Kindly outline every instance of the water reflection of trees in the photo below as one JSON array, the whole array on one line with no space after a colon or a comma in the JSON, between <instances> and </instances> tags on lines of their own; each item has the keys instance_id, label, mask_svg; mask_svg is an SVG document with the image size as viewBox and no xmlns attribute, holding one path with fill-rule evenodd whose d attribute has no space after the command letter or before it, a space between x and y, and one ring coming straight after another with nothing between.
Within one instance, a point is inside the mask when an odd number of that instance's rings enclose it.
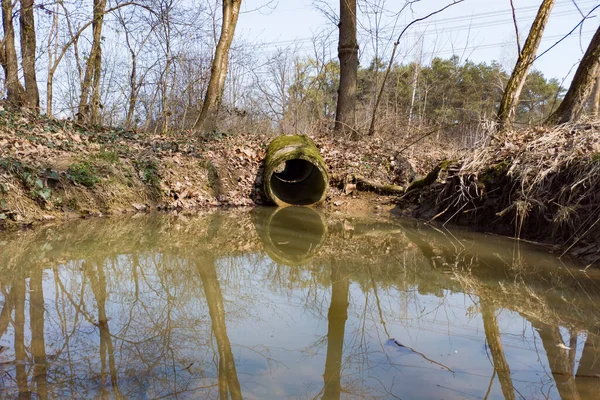
<instances>
[{"instance_id":1,"label":"water reflection of trees","mask_svg":"<svg viewBox=\"0 0 600 400\"><path fill-rule=\"evenodd\" d=\"M185 278L180 276L172 280L161 272L148 267L158 260L147 259L128 271L132 276L137 274L137 280L124 280L122 267L136 265L120 256L100 263L93 260L75 261L47 270L32 268L29 279L22 277L9 282L3 309L2 327L7 314L10 320L6 330L9 343L13 342L14 362L4 365L3 387L12 389L2 395L10 396L35 394L39 397L97 397L106 398L155 397L207 391L217 387L205 373L210 369L211 358L206 356L191 360L189 355L202 348L208 354L211 349L207 342L211 336L200 320L188 317L186 312L201 307L185 290ZM52 354L46 355L47 350L52 348ZM29 315L25 312L29 301ZM117 268L118 274L111 274Z\"/></svg>"},{"instance_id":2,"label":"water reflection of trees","mask_svg":"<svg viewBox=\"0 0 600 400\"><path fill-rule=\"evenodd\" d=\"M559 272L554 269L541 267L533 263L537 261L543 263L543 259L533 259L528 262L520 251L519 243L514 244L512 260L506 260L501 252L492 255L469 252L461 241L442 232L433 243L426 241L417 230L409 230L407 235L419 248L424 257L428 259L432 268L453 274L461 284L464 290L473 290L479 297L479 305L484 325L487 343L491 353L494 371L498 376L504 398L525 397L514 387L509 365L505 356L495 311L505 309L518 311L535 332L532 339L541 341L545 356L538 354L542 368L548 367L556 388L561 399L593 399L600 393L600 375L599 332L586 331L585 344L579 359L579 367L575 371L579 333L585 327L597 327L598 307L591 297L597 287L597 282L584 276L574 276L572 270L566 268ZM569 331L569 341L565 343L561 329Z\"/></svg>"},{"instance_id":3,"label":"water reflection of trees","mask_svg":"<svg viewBox=\"0 0 600 400\"><path fill-rule=\"evenodd\" d=\"M516 398L509 365L506 359L494 307L486 299L480 298L480 305L486 338L492 357L494 371L493 376L497 375L499 380L504 398L510 400Z\"/></svg>"},{"instance_id":4,"label":"water reflection of trees","mask_svg":"<svg viewBox=\"0 0 600 400\"><path fill-rule=\"evenodd\" d=\"M346 321L348 317L349 295L349 274L339 265L332 264L331 269L331 299L328 314L327 346L325 368L323 376L324 382L323 397L329 399L339 399L341 394L341 384L342 362L345 328Z\"/></svg>"},{"instance_id":5,"label":"water reflection of trees","mask_svg":"<svg viewBox=\"0 0 600 400\"><path fill-rule=\"evenodd\" d=\"M589 290L587 283L520 267L465 249L468 244L444 235L433 236L408 226L338 222L328 227L329 240L312 260L297 268L264 261L256 244L229 233L234 222L211 217L199 224L174 221L150 229L146 239L133 237L138 247L120 243L113 233L95 241L82 235L83 250L69 250L69 242L51 242L55 249L40 251L48 242L47 237L12 261L23 270L1 281L0 339L13 345L3 356L0 367L7 397L30 393L42 398L99 396L104 398L159 397L168 395L241 399L245 385L236 365L236 346L230 339L226 323L251 316L254 308L269 302L246 286L253 274L266 279L260 284L279 294L303 293L304 307L315 316L327 317L326 336L315 343L315 353L323 349L322 386L310 394L326 398L340 398L342 394L393 396L393 383L373 381L372 367L384 362L391 371L403 371L408 367L384 349L390 335L387 324L407 320L409 306L420 308L423 297L439 298L439 307L445 307L445 296L453 291L476 294L493 368L490 385L497 381L505 398L522 397L515 387L497 316L499 309L511 309L521 313L535 331L534 338L539 341L541 360L562 399L592 398L599 389L600 345L598 332L585 332L597 316L585 314L585 295L573 295L573 291ZM436 369L443 362L423 349L413 349L401 342L404 351L411 352ZM548 287L560 288L570 301L562 302L552 293L544 294ZM577 354L577 337L586 342ZM565 343L561 329L572 332ZM372 340L378 341L382 348L373 348ZM237 296L245 301L231 303ZM178 234L172 231L179 224Z\"/></svg>"},{"instance_id":6,"label":"water reflection of trees","mask_svg":"<svg viewBox=\"0 0 600 400\"><path fill-rule=\"evenodd\" d=\"M232 400L242 399L242 394L236 369L235 360L232 352L231 345L227 332L225 318L226 313L223 302L223 298L215 267L214 260L208 257L202 262L198 264L198 272L202 281L211 320L212 331L216 338L218 353L218 379L219 395L220 399L228 399L230 394Z\"/></svg>"}]
</instances>

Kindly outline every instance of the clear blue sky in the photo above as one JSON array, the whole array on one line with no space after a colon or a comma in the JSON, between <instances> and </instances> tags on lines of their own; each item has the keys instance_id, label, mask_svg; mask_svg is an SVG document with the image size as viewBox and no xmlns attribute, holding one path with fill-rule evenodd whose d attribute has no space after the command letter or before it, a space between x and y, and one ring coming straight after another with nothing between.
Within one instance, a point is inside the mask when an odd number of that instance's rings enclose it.
<instances>
[{"instance_id":1,"label":"clear blue sky","mask_svg":"<svg viewBox=\"0 0 600 400\"><path fill-rule=\"evenodd\" d=\"M507 69L512 69L517 56L516 37L509 0L465 0L426 21L412 26L402 41L396 61L411 62L420 56L425 64L434 56L449 57L453 54L477 62L497 60ZM339 0L280 0L257 10L269 0L245 0L242 7L246 12L239 17L237 37L251 43L263 43L263 51L276 51L278 47L297 46L302 53L313 53L312 37L318 34L330 33L328 51L332 57L336 56L337 27L316 7L329 8L336 15L339 8ZM593 34L600 24L600 8L584 23L581 36L579 30L537 61L533 66L548 77L562 79L568 84L580 59ZM405 0L373 0L384 4L385 10L379 22L379 37L377 51L385 59L389 59L391 44L407 23L442 7L453 0L422 0L396 18L393 14L398 12ZM538 54L552 45L579 23L582 17L574 2L585 15L600 2L596 0L557 0L555 5ZM361 54L361 65L367 65L375 53L375 15L362 6L359 15L359 42ZM542 0L513 0L522 44Z\"/></svg>"}]
</instances>

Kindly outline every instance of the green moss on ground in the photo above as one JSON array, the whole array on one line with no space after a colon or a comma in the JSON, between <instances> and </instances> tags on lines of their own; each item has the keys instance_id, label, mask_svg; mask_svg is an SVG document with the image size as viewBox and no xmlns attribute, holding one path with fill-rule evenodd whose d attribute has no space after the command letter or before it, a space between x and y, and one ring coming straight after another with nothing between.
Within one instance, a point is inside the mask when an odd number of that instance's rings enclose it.
<instances>
[{"instance_id":1,"label":"green moss on ground","mask_svg":"<svg viewBox=\"0 0 600 400\"><path fill-rule=\"evenodd\" d=\"M487 168L478 175L478 180L486 186L494 185L499 179L501 179L506 176L511 165L511 160L505 160L488 168Z\"/></svg>"},{"instance_id":2,"label":"green moss on ground","mask_svg":"<svg viewBox=\"0 0 600 400\"><path fill-rule=\"evenodd\" d=\"M437 180L440 173L448 168L452 162L451 160L442 160L438 165L422 179L416 180L411 183L405 191L408 192L428 186L432 184Z\"/></svg>"},{"instance_id":3,"label":"green moss on ground","mask_svg":"<svg viewBox=\"0 0 600 400\"><path fill-rule=\"evenodd\" d=\"M113 165L121 163L120 162L119 156L116 151L105 149L103 149L97 153L92 155L91 158L97 160Z\"/></svg>"},{"instance_id":4,"label":"green moss on ground","mask_svg":"<svg viewBox=\"0 0 600 400\"><path fill-rule=\"evenodd\" d=\"M222 193L221 183L217 169L213 163L209 160L201 157L198 163L200 167L206 170L208 179L208 188L212 191L214 196L217 197Z\"/></svg>"},{"instance_id":5,"label":"green moss on ground","mask_svg":"<svg viewBox=\"0 0 600 400\"><path fill-rule=\"evenodd\" d=\"M35 168L31 167L11 158L0 159L0 167L16 177L21 183L26 190L29 196L34 200L44 204L48 202L52 195L52 190L48 185L48 181L58 180L58 173L51 170L39 171ZM4 195L8 194L8 186L3 183L0 193Z\"/></svg>"},{"instance_id":6,"label":"green moss on ground","mask_svg":"<svg viewBox=\"0 0 600 400\"><path fill-rule=\"evenodd\" d=\"M84 162L74 163L69 166L66 172L66 176L74 182L83 186L90 188L101 181L101 179L98 175L98 171L94 165L88 161L82 161Z\"/></svg>"}]
</instances>

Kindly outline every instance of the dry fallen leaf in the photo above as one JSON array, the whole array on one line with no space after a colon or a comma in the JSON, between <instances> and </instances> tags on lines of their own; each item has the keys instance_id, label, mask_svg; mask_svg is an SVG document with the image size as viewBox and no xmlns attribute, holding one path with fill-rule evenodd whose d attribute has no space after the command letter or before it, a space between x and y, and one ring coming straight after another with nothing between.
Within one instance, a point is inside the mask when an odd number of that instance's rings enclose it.
<instances>
[{"instance_id":1,"label":"dry fallen leaf","mask_svg":"<svg viewBox=\"0 0 600 400\"><path fill-rule=\"evenodd\" d=\"M356 184L352 184L348 183L344 185L344 193L347 195L351 194L352 192L356 190Z\"/></svg>"}]
</instances>

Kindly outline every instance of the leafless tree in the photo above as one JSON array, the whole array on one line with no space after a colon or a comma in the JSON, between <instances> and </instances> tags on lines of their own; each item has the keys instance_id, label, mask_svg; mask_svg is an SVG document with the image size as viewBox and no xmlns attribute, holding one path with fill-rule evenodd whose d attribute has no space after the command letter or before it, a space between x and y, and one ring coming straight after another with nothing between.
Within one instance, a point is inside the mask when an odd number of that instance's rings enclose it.
<instances>
[{"instance_id":1,"label":"leafless tree","mask_svg":"<svg viewBox=\"0 0 600 400\"><path fill-rule=\"evenodd\" d=\"M600 26L593 37L579 65L572 82L563 100L557 109L549 118L548 122L558 124L576 120L583 115L585 105L596 83L596 79L600 70Z\"/></svg>"},{"instance_id":2,"label":"leafless tree","mask_svg":"<svg viewBox=\"0 0 600 400\"><path fill-rule=\"evenodd\" d=\"M494 370L498 375L503 395L505 399L516 399L509 365L505 356L494 308L492 304L486 299L480 297L481 312L484 325L486 339L491 352L494 365Z\"/></svg>"},{"instance_id":3,"label":"leafless tree","mask_svg":"<svg viewBox=\"0 0 600 400\"><path fill-rule=\"evenodd\" d=\"M218 381L221 399L227 399L231 395L232 400L242 399L242 393L236 370L235 360L232 352L231 345L226 329L225 312L223 301L223 297L214 264L214 260L204 259L198 267L198 271L202 281L211 320L213 333L216 339L219 357L218 367L219 371Z\"/></svg>"},{"instance_id":4,"label":"leafless tree","mask_svg":"<svg viewBox=\"0 0 600 400\"><path fill-rule=\"evenodd\" d=\"M415 19L405 26L394 43L392 53L382 80L381 86L373 108L369 130L369 136L374 136L377 113L384 91L386 83L393 65L394 65L394 61L400 41L403 36L410 27L416 23L423 21L446 10L451 7L464 1L465 0L454 0L454 1L437 10L430 13L420 18ZM406 1L404 6L398 14L398 18L404 9L414 3L414 1Z\"/></svg>"},{"instance_id":5,"label":"leafless tree","mask_svg":"<svg viewBox=\"0 0 600 400\"><path fill-rule=\"evenodd\" d=\"M357 23L357 11L356 0L340 0L340 13L339 32L338 55L340 66L340 77L336 110L335 130L339 133L351 132L356 139L355 129L356 97L358 65L358 53L359 47L357 41L356 25Z\"/></svg>"},{"instance_id":6,"label":"leafless tree","mask_svg":"<svg viewBox=\"0 0 600 400\"><path fill-rule=\"evenodd\" d=\"M101 45L102 37L102 31L107 0L94 0L92 29L93 31L92 46L86 63L85 72L81 85L81 90L78 111L78 120L82 121L86 121L94 124L99 122L98 119L100 93L99 92L101 75L102 59L102 49Z\"/></svg>"},{"instance_id":7,"label":"leafless tree","mask_svg":"<svg viewBox=\"0 0 600 400\"><path fill-rule=\"evenodd\" d=\"M39 111L39 95L35 64L36 56L36 35L34 19L34 4L33 0L20 0L21 7L19 20L20 22L20 34L21 60L25 84L25 90L24 105L31 110Z\"/></svg>"},{"instance_id":8,"label":"leafless tree","mask_svg":"<svg viewBox=\"0 0 600 400\"><path fill-rule=\"evenodd\" d=\"M521 50L515 66L504 91L497 118L498 129L502 129L509 123L514 114L521 92L526 80L529 69L536 57L536 53L542 38L544 30L550 16L554 4L554 0L544 0L541 4L524 46Z\"/></svg>"},{"instance_id":9,"label":"leafless tree","mask_svg":"<svg viewBox=\"0 0 600 400\"><path fill-rule=\"evenodd\" d=\"M217 128L217 118L223 95L227 74L229 58L229 52L233 39L242 1L243 0L223 0L223 15L220 38L216 48L211 70L211 75L207 91L204 100L201 113L194 127L201 132L211 132Z\"/></svg>"},{"instance_id":10,"label":"leafless tree","mask_svg":"<svg viewBox=\"0 0 600 400\"><path fill-rule=\"evenodd\" d=\"M3 51L0 52L2 65L4 70L7 89L7 98L9 103L20 106L24 103L25 91L19 79L18 70L18 62L15 44L15 38L13 21L14 11L12 0L2 0L2 18L4 34L3 42Z\"/></svg>"},{"instance_id":11,"label":"leafless tree","mask_svg":"<svg viewBox=\"0 0 600 400\"><path fill-rule=\"evenodd\" d=\"M134 15L130 14L126 15L119 9L117 12L117 20L123 30L125 37L125 43L130 56L130 71L128 83L129 94L128 95L127 108L124 125L129 129L134 127L134 115L136 106L138 102L138 96L140 88L143 83L144 76L139 77L138 65L138 61L140 53L144 49L146 44L156 27L156 23L152 23L145 29L139 27L139 24Z\"/></svg>"}]
</instances>

